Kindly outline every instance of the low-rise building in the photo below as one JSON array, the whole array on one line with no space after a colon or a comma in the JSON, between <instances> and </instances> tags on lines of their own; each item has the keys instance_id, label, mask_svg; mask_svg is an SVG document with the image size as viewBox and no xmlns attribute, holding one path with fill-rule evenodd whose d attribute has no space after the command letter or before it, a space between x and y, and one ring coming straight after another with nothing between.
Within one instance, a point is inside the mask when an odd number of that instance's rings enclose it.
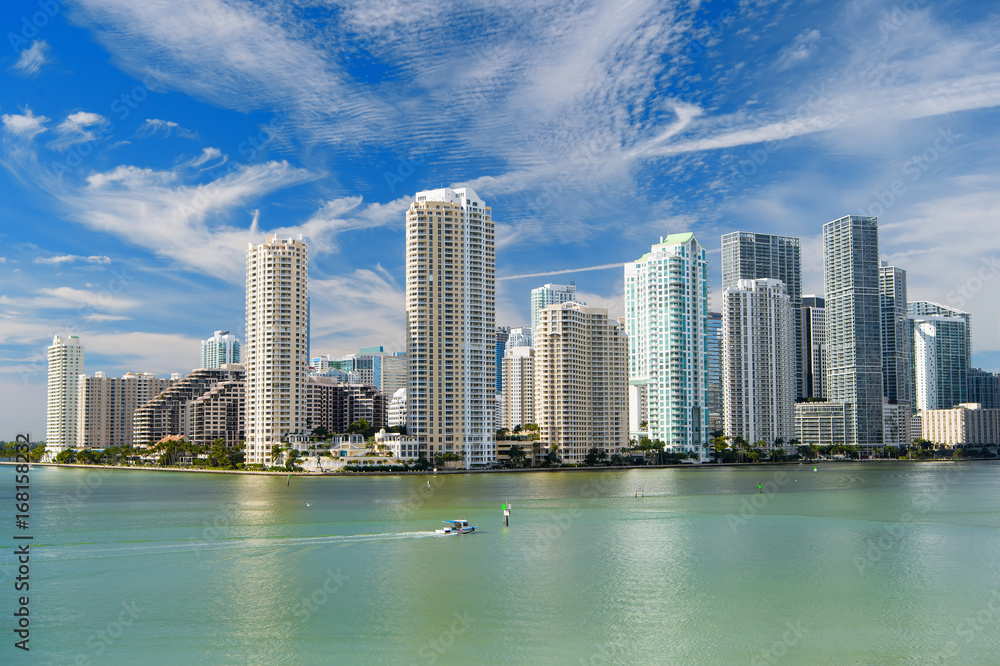
<instances>
[{"instance_id":1,"label":"low-rise building","mask_svg":"<svg viewBox=\"0 0 1000 666\"><path fill-rule=\"evenodd\" d=\"M827 446L841 444L845 444L845 407L843 403L825 402L803 402L795 404L795 426L796 436L802 445Z\"/></svg>"},{"instance_id":2,"label":"low-rise building","mask_svg":"<svg viewBox=\"0 0 1000 666\"><path fill-rule=\"evenodd\" d=\"M951 409L927 410L921 412L921 437L936 444L948 447L961 446L995 446L1000 444L1000 409L985 409L978 403L963 403Z\"/></svg>"}]
</instances>

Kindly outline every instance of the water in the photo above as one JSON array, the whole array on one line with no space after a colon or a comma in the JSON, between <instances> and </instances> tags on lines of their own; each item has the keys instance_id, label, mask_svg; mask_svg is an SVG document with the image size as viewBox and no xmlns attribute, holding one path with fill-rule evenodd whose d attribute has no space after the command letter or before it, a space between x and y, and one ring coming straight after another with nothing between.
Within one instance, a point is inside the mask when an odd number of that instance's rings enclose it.
<instances>
[{"instance_id":1,"label":"water","mask_svg":"<svg viewBox=\"0 0 1000 666\"><path fill-rule=\"evenodd\" d=\"M772 467L437 476L429 493L425 477L297 478L242 476L40 468L32 469L31 659L12 647L13 599L9 557L2 560L4 635L0 663L104 664L147 663L371 664L635 663L996 663L1000 657L1000 464L823 464ZM436 536L432 531L449 518L467 518L480 529L474 535ZM2 503L12 505L13 469L3 466ZM510 528L502 527L502 504L513 502ZM644 484L645 498L635 498L635 485Z\"/></svg>"}]
</instances>

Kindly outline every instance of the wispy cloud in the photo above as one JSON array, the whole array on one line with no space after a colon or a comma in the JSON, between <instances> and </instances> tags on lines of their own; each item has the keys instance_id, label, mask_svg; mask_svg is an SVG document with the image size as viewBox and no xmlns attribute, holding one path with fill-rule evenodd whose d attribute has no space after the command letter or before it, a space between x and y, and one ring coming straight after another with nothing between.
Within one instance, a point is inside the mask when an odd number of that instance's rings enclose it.
<instances>
[{"instance_id":1,"label":"wispy cloud","mask_svg":"<svg viewBox=\"0 0 1000 666\"><path fill-rule=\"evenodd\" d=\"M111 261L109 257L102 255L81 256L79 255L60 255L49 257L37 257L32 261L37 264L52 264L56 265L73 262L81 262L93 264L110 264Z\"/></svg>"},{"instance_id":2,"label":"wispy cloud","mask_svg":"<svg viewBox=\"0 0 1000 666\"><path fill-rule=\"evenodd\" d=\"M510 280L548 276L599 270L603 270L616 268L621 269L625 265L621 262L618 263L606 264L594 266L566 269L550 271L531 273L509 276L502 276L495 278L498 280Z\"/></svg>"},{"instance_id":3,"label":"wispy cloud","mask_svg":"<svg viewBox=\"0 0 1000 666\"><path fill-rule=\"evenodd\" d=\"M22 51L13 69L26 76L35 76L46 63L48 60L48 54L50 48L47 42L43 40L35 40L30 47Z\"/></svg>"},{"instance_id":4,"label":"wispy cloud","mask_svg":"<svg viewBox=\"0 0 1000 666\"><path fill-rule=\"evenodd\" d=\"M791 44L780 52L776 65L779 70L784 70L801 64L807 61L817 52L821 37L819 29L808 29L797 36Z\"/></svg>"},{"instance_id":5,"label":"wispy cloud","mask_svg":"<svg viewBox=\"0 0 1000 666\"><path fill-rule=\"evenodd\" d=\"M108 120L100 114L90 112L80 111L68 115L56 128L58 138L47 145L54 150L64 150L76 144L96 141L100 137L95 129L100 129L108 124Z\"/></svg>"},{"instance_id":6,"label":"wispy cloud","mask_svg":"<svg viewBox=\"0 0 1000 666\"><path fill-rule=\"evenodd\" d=\"M146 119L137 132L138 136L145 137L159 134L165 136L175 135L180 137L193 139L197 137L195 133L180 126L177 122L159 119Z\"/></svg>"}]
</instances>

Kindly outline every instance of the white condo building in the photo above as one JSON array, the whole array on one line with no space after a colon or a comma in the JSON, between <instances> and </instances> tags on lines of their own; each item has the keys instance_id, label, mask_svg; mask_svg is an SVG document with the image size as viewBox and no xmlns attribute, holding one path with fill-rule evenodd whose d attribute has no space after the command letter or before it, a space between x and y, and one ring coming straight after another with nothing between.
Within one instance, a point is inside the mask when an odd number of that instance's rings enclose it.
<instances>
[{"instance_id":1,"label":"white condo building","mask_svg":"<svg viewBox=\"0 0 1000 666\"><path fill-rule=\"evenodd\" d=\"M308 253L306 243L300 238L281 238L275 235L258 245L250 244L247 251L246 278L246 344L245 348L246 396L246 460L248 464L272 465L272 447L305 428L306 382L308 367L308 310L307 299L308 277Z\"/></svg>"},{"instance_id":2,"label":"white condo building","mask_svg":"<svg viewBox=\"0 0 1000 666\"><path fill-rule=\"evenodd\" d=\"M238 338L225 330L217 330L212 337L201 342L201 363L199 367L203 369L219 369L224 365L240 363L240 344Z\"/></svg>"},{"instance_id":3,"label":"white condo building","mask_svg":"<svg viewBox=\"0 0 1000 666\"><path fill-rule=\"evenodd\" d=\"M627 343L621 326L608 318L606 309L585 307L573 301L549 306L541 311L534 351L534 412L541 443L566 463L582 463L591 447L603 449L611 456L619 453L628 440L627 366Z\"/></svg>"},{"instance_id":4,"label":"white condo building","mask_svg":"<svg viewBox=\"0 0 1000 666\"><path fill-rule=\"evenodd\" d=\"M530 297L531 321L531 333L528 344L532 345L537 334L540 312L549 305L567 302L577 302L586 304L577 300L576 285L571 281L568 285L548 284L532 289ZM523 346L520 342L515 346Z\"/></svg>"},{"instance_id":5,"label":"white condo building","mask_svg":"<svg viewBox=\"0 0 1000 666\"><path fill-rule=\"evenodd\" d=\"M668 236L635 262L625 264L625 320L629 351L629 407L631 436L661 440L672 451L697 452L702 460L707 456L709 439L708 416L708 261L705 249L690 232Z\"/></svg>"},{"instance_id":6,"label":"white condo building","mask_svg":"<svg viewBox=\"0 0 1000 666\"><path fill-rule=\"evenodd\" d=\"M502 360L502 366L504 393L501 402L501 412L500 427L510 429L517 426L535 422L534 405L534 349L529 346L508 347Z\"/></svg>"},{"instance_id":7,"label":"white condo building","mask_svg":"<svg viewBox=\"0 0 1000 666\"><path fill-rule=\"evenodd\" d=\"M932 302L918 301L907 304L909 324L912 337L912 366L916 411L953 409L958 404L968 403L968 380L971 363L971 314Z\"/></svg>"},{"instance_id":8,"label":"white condo building","mask_svg":"<svg viewBox=\"0 0 1000 666\"><path fill-rule=\"evenodd\" d=\"M54 455L66 449L74 448L76 444L80 405L78 401L78 376L83 373L84 361L84 349L78 336L72 335L64 338L57 335L47 350L48 370L47 396L46 443L46 451Z\"/></svg>"},{"instance_id":9,"label":"white condo building","mask_svg":"<svg viewBox=\"0 0 1000 666\"><path fill-rule=\"evenodd\" d=\"M740 280L735 287L724 290L722 304L722 348L724 383L724 434L731 437L741 436L751 443L763 440L769 445L779 437L787 444L795 435L795 405L797 386L795 331L795 309L780 280L772 279Z\"/></svg>"},{"instance_id":10,"label":"white condo building","mask_svg":"<svg viewBox=\"0 0 1000 666\"><path fill-rule=\"evenodd\" d=\"M387 427L407 426L407 411L406 386L398 389L391 395L387 410Z\"/></svg>"},{"instance_id":11,"label":"white condo building","mask_svg":"<svg viewBox=\"0 0 1000 666\"><path fill-rule=\"evenodd\" d=\"M407 357L409 361L408 410L408 433L419 438L429 458L437 454L454 453L463 457L466 467L488 465L497 459L494 428L496 371L494 226L490 209L471 188L443 189L418 192L406 215L406 303Z\"/></svg>"}]
</instances>

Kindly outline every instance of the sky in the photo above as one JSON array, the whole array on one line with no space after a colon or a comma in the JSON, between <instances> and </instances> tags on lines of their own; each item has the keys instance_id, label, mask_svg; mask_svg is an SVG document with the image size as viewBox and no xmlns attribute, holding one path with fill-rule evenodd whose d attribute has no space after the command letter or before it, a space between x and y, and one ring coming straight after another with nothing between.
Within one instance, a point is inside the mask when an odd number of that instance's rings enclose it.
<instances>
[{"instance_id":1,"label":"sky","mask_svg":"<svg viewBox=\"0 0 1000 666\"><path fill-rule=\"evenodd\" d=\"M574 280L584 302L622 315L623 263L637 259L664 235L692 230L711 253L715 304L721 286L720 235L738 230L801 236L804 293L823 294L821 225L848 214L878 216L882 258L908 271L909 300L931 300L969 311L973 322L974 366L1000 371L1000 40L1000 16L994 3L862 0L844 2L551 0L444 3L439 0L303 0L267 3L244 0L9 0L0 7L4 36L0 49L0 430L0 440L25 432L44 438L47 348L54 335L80 335L87 372L188 372L199 363L200 340L223 328L243 338L245 252L268 233L301 234L309 241L312 355L350 353L368 345L404 350L404 216L415 191L470 186L492 207L496 227L497 325L527 325L531 288Z\"/></svg>"}]
</instances>

